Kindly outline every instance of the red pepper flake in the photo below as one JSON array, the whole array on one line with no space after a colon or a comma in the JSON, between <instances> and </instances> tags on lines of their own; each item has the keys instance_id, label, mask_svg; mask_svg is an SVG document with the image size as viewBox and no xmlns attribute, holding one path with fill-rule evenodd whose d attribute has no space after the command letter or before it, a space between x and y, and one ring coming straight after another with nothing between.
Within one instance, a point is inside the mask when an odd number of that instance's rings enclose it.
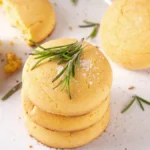
<instances>
[{"instance_id":1,"label":"red pepper flake","mask_svg":"<svg viewBox=\"0 0 150 150\"><path fill-rule=\"evenodd\" d=\"M57 3L55 1L54 5L57 6Z\"/></svg>"}]
</instances>

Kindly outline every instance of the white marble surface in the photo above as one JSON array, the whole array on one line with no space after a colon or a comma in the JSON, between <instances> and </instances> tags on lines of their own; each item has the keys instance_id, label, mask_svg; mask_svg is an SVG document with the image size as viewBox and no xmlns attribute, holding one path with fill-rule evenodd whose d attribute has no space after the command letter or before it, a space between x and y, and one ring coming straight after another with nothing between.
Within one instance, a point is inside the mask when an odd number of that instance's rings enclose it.
<instances>
[{"instance_id":1,"label":"white marble surface","mask_svg":"<svg viewBox=\"0 0 150 150\"><path fill-rule=\"evenodd\" d=\"M150 141L149 143L150 135L150 107L145 105L145 112L142 112L136 103L127 113L122 115L120 112L124 106L128 103L130 99L133 94L137 94L145 98L150 100L150 89L149 91L150 83L150 70L138 71L129 71L122 68L111 62L114 74L114 78L112 90L111 103L111 121L107 130L103 135L86 146L78 149L81 150L150 150ZM73 6L70 2L70 0L52 0L57 16L57 24L56 28L51 37L46 40L53 39L63 37L75 37L79 39L88 35L91 29L82 29L78 28L78 24L82 24L82 20L86 19L92 21L99 22L108 6L103 0L80 0L77 6ZM0 101L0 150L30 150L29 146L32 145L34 150L50 150L50 149L40 144L30 137L25 129L22 117L22 112L20 95L20 91L19 91L5 102ZM4 14L0 8L0 38L3 42L3 46L0 46L0 50L4 55L6 51L13 51L25 60L28 57L24 55L24 51L25 52L29 53L31 49L26 44L20 37L20 32L16 29L11 27ZM0 98L9 89L15 84L16 84L16 80L21 80L21 72L17 73L10 77L4 75L3 70L4 63L0 62ZM100 46L99 37L98 35L97 38L89 41L95 45ZM9 45L10 40L15 42L15 44L13 47ZM135 86L135 89L130 91L128 89L131 85ZM70 25L73 29L72 31L68 30ZM58 5L56 6L54 5L54 1ZM13 37L19 37L17 39Z\"/></svg>"}]
</instances>

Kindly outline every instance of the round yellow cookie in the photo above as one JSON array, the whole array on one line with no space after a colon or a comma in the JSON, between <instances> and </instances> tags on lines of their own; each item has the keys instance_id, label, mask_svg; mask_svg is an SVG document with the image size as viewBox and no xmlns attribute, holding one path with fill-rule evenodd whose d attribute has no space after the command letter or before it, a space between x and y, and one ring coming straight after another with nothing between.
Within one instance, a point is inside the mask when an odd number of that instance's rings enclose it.
<instances>
[{"instance_id":1,"label":"round yellow cookie","mask_svg":"<svg viewBox=\"0 0 150 150\"><path fill-rule=\"evenodd\" d=\"M77 116L86 114L97 108L106 98L109 94L112 83L112 71L109 63L105 56L100 52L98 48L90 44L89 43L83 51L81 55L80 67L76 68L75 82L72 78L70 81L70 88L72 99L69 98L67 90L61 91L61 86L55 89L53 89L60 81L60 79L53 83L52 81L57 75L64 66L58 65L58 61L53 61L49 62L46 60L36 67L35 69L31 70L31 67L38 61L34 59L34 56L30 56L27 60L24 67L22 80L23 82L23 89L26 94L32 103L39 108L44 111L55 114L66 116ZM62 39L52 40L48 42L43 45L45 47L51 47L60 45L64 45L73 43L77 40L73 39L69 39L65 38L67 39ZM84 46L88 43L84 41L83 46Z\"/></svg>"},{"instance_id":2,"label":"round yellow cookie","mask_svg":"<svg viewBox=\"0 0 150 150\"><path fill-rule=\"evenodd\" d=\"M73 148L82 146L90 142L99 136L106 128L109 122L110 118L110 110L109 108L101 120L96 124L91 127L84 130L79 131L75 132L58 132L49 130L38 125L31 121L30 117L26 114L24 116L25 120L25 124L28 130L30 135L40 142L50 147L59 148Z\"/></svg>"},{"instance_id":3,"label":"round yellow cookie","mask_svg":"<svg viewBox=\"0 0 150 150\"><path fill-rule=\"evenodd\" d=\"M8 15L9 19L12 24L13 25L20 29L23 34L24 38L28 41L28 40L32 40L36 42L39 42L43 40L51 33L55 26L56 19L55 18L55 13L53 8L51 4L48 0L4 0L4 5L6 12Z\"/></svg>"},{"instance_id":4,"label":"round yellow cookie","mask_svg":"<svg viewBox=\"0 0 150 150\"><path fill-rule=\"evenodd\" d=\"M150 0L115 0L113 3L106 12L101 22L101 26L100 31L102 45L107 55L115 62L126 68L133 70L137 70L141 69L150 68L150 29L149 31L150 25Z\"/></svg>"},{"instance_id":5,"label":"round yellow cookie","mask_svg":"<svg viewBox=\"0 0 150 150\"><path fill-rule=\"evenodd\" d=\"M37 124L45 128L56 131L66 131L70 132L75 131L82 130L87 128L98 122L103 116L107 110L109 106L110 97L108 95L108 97L101 105L90 113L86 115L77 117L67 117L56 115L49 113L45 112L41 110L37 107L33 105L25 94L24 93L22 94L23 104L24 108L29 117Z\"/></svg>"}]
</instances>

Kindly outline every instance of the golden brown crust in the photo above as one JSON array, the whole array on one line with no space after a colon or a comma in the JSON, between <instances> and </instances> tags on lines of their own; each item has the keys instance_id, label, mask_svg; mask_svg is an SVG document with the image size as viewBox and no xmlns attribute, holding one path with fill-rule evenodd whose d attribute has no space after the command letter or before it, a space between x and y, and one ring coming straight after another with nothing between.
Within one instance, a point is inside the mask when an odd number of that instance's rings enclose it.
<instances>
[{"instance_id":1,"label":"golden brown crust","mask_svg":"<svg viewBox=\"0 0 150 150\"><path fill-rule=\"evenodd\" d=\"M122 66L128 69L135 70L150 68L150 29L149 31L150 23L150 1L148 0L115 0L108 10L106 12L101 22L101 26L100 30L101 40L102 45L106 53L113 61Z\"/></svg>"},{"instance_id":2,"label":"golden brown crust","mask_svg":"<svg viewBox=\"0 0 150 150\"><path fill-rule=\"evenodd\" d=\"M25 114L24 113L25 124L28 130L30 135L45 145L56 148L74 148L82 146L90 142L99 136L106 128L109 122L110 116L110 109L108 109L108 110L101 121L91 127L81 131L73 132L58 132L49 130L39 126L31 121L31 119Z\"/></svg>"},{"instance_id":3,"label":"golden brown crust","mask_svg":"<svg viewBox=\"0 0 150 150\"><path fill-rule=\"evenodd\" d=\"M24 39L26 40L29 45L33 45L28 41L31 40L31 39L36 42L40 42L44 40L53 30L55 26L56 22L56 19L54 10L51 4L48 0L35 0L37 1L24 0L18 1L20 0L5 0L4 2L4 6L7 13L10 21L13 26L15 26L20 29L23 34Z\"/></svg>"},{"instance_id":4,"label":"golden brown crust","mask_svg":"<svg viewBox=\"0 0 150 150\"><path fill-rule=\"evenodd\" d=\"M33 120L32 121L39 125L43 127L54 131L67 132L77 131L85 129L91 126L99 121L103 116L107 110L109 106L110 102L109 103L110 96L97 108L88 114L83 116L72 117L68 117L56 115L49 113L45 112L41 110L37 107L32 104L28 98L24 93L22 93L22 97L23 103L24 108L29 117Z\"/></svg>"}]
</instances>

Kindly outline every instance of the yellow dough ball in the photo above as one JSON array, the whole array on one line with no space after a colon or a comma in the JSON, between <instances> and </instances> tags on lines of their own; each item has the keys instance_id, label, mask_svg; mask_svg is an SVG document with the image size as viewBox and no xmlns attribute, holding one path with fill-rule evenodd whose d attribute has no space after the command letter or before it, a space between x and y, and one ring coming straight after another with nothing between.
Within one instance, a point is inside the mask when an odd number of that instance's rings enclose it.
<instances>
[{"instance_id":1,"label":"yellow dough ball","mask_svg":"<svg viewBox=\"0 0 150 150\"><path fill-rule=\"evenodd\" d=\"M115 62L126 68L133 70L137 70L141 69L150 68L150 14L150 0L115 0L113 3L106 12L101 22L101 27L100 32L102 45L107 55Z\"/></svg>"},{"instance_id":2,"label":"yellow dough ball","mask_svg":"<svg viewBox=\"0 0 150 150\"><path fill-rule=\"evenodd\" d=\"M109 101L110 97L109 97L97 108L88 114L86 115L74 117L68 117L56 115L44 112L37 107L33 105L24 93L22 95L24 109L25 111L32 120L32 121L41 126L48 129L56 131L62 131L64 132L69 131L69 132L81 130L85 129L93 125L99 121L101 120L108 108L110 103Z\"/></svg>"},{"instance_id":3,"label":"yellow dough ball","mask_svg":"<svg viewBox=\"0 0 150 150\"><path fill-rule=\"evenodd\" d=\"M28 130L30 135L43 144L44 144L50 147L59 148L74 148L82 146L90 142L99 136L106 128L109 122L110 118L110 110L109 108L101 120L96 124L84 130L79 131L75 132L58 132L49 130L38 125L33 122L27 114L24 114L25 124Z\"/></svg>"},{"instance_id":4,"label":"yellow dough ball","mask_svg":"<svg viewBox=\"0 0 150 150\"><path fill-rule=\"evenodd\" d=\"M34 56L30 56L27 60L24 67L22 80L23 82L23 91L28 97L33 104L42 110L51 113L66 116L77 116L86 114L97 108L106 98L109 94L112 83L112 71L110 65L108 61L105 57L98 49L98 48L90 44L87 45L87 42L83 42L83 46L88 45L84 49L81 55L80 66L76 68L75 82L72 78L70 81L70 88L72 99L69 98L67 90L61 91L61 86L55 89L53 89L60 81L60 79L53 83L52 81L57 75L64 66L62 65L58 65L58 61L50 61L46 60L36 67L35 69L31 70L31 68L37 61ZM50 47L64 45L73 43L77 40L73 39L69 39L59 39L50 41L44 44L43 47Z\"/></svg>"},{"instance_id":5,"label":"yellow dough ball","mask_svg":"<svg viewBox=\"0 0 150 150\"><path fill-rule=\"evenodd\" d=\"M43 40L51 33L55 26L55 13L53 8L51 4L48 0L4 0L4 7L11 23L14 27L15 26L20 29L23 34L24 39L27 40L28 43L30 39L36 42L40 42Z\"/></svg>"}]
</instances>

